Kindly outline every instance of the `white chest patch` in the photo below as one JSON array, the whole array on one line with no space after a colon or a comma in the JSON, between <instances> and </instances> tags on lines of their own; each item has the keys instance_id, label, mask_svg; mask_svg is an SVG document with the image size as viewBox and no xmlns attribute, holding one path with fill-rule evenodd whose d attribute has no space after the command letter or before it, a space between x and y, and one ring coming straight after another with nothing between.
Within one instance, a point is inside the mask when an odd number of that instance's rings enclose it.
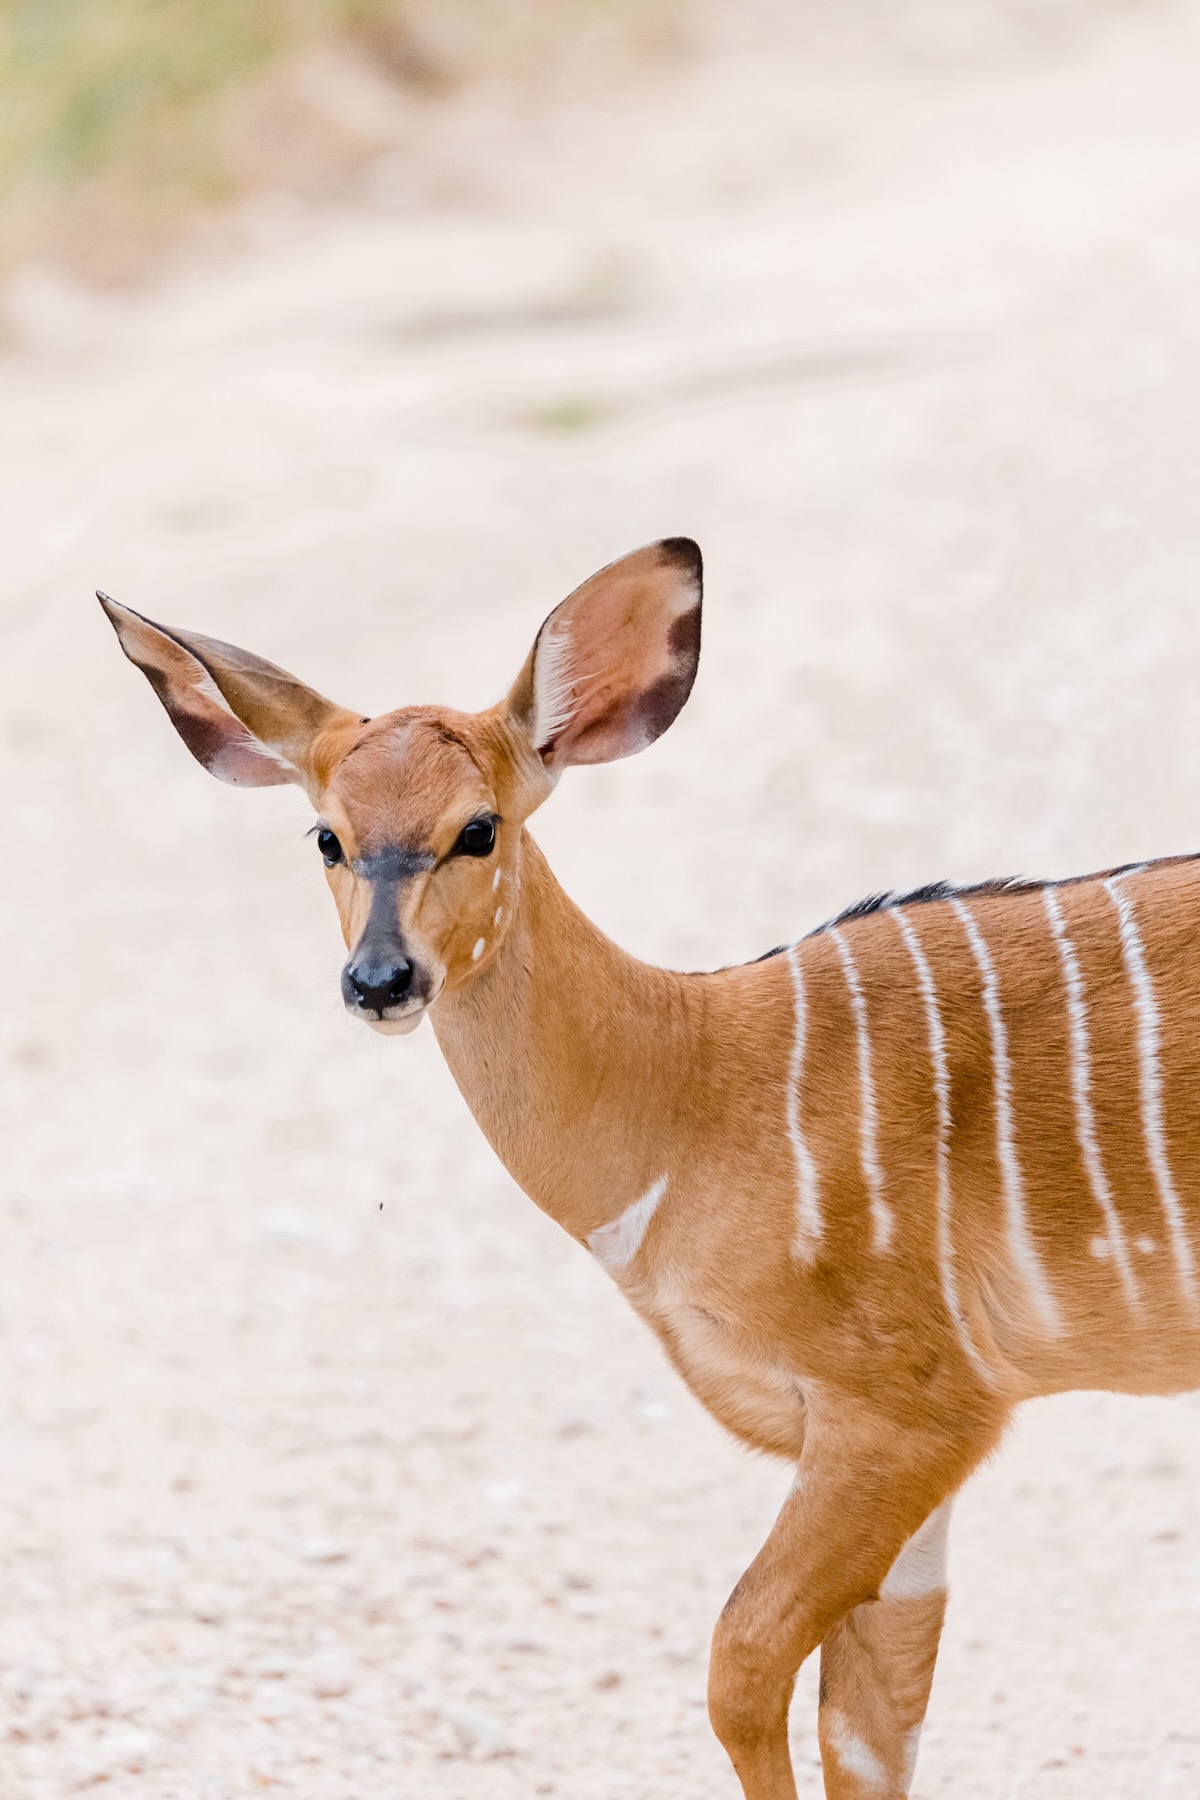
<instances>
[{"instance_id":1,"label":"white chest patch","mask_svg":"<svg viewBox=\"0 0 1200 1800\"><path fill-rule=\"evenodd\" d=\"M613 1221L591 1232L587 1239L588 1246L602 1266L615 1277L625 1270L636 1257L652 1218L668 1188L668 1176L664 1174L658 1178L644 1194L630 1205Z\"/></svg>"}]
</instances>

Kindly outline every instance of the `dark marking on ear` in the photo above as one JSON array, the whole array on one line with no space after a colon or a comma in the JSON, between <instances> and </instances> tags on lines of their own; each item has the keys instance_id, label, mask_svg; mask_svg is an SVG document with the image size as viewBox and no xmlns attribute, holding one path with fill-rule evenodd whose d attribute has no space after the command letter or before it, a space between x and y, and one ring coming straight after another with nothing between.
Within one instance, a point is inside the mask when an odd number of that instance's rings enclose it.
<instances>
[{"instance_id":1,"label":"dark marking on ear","mask_svg":"<svg viewBox=\"0 0 1200 1800\"><path fill-rule=\"evenodd\" d=\"M698 601L695 606L678 616L672 623L668 632L668 645L673 656L681 659L686 658L695 663L700 656L702 607Z\"/></svg>"},{"instance_id":2,"label":"dark marking on ear","mask_svg":"<svg viewBox=\"0 0 1200 1800\"><path fill-rule=\"evenodd\" d=\"M681 669L659 679L642 694L637 703L636 716L643 726L647 745L661 737L677 716L690 694L696 676L696 662L690 661Z\"/></svg>"},{"instance_id":3,"label":"dark marking on ear","mask_svg":"<svg viewBox=\"0 0 1200 1800\"><path fill-rule=\"evenodd\" d=\"M165 673L152 665L139 665L189 751L206 769L210 769L221 753L228 748L228 734L219 723L201 713L188 710L173 697L170 683Z\"/></svg>"},{"instance_id":4,"label":"dark marking on ear","mask_svg":"<svg viewBox=\"0 0 1200 1800\"><path fill-rule=\"evenodd\" d=\"M699 545L693 540L687 537L671 537L659 541L663 560L688 571L699 585L703 577L703 560Z\"/></svg>"}]
</instances>

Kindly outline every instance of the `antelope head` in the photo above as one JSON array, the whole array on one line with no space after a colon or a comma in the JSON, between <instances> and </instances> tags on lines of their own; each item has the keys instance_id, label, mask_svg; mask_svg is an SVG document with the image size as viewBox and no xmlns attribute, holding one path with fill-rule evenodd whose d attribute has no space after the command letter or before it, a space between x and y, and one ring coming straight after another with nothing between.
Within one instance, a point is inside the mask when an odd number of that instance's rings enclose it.
<instances>
[{"instance_id":1,"label":"antelope head","mask_svg":"<svg viewBox=\"0 0 1200 1800\"><path fill-rule=\"evenodd\" d=\"M349 953L340 980L347 1010L382 1033L408 1033L444 990L471 980L489 965L510 926L520 887L522 827L569 764L611 761L645 748L671 724L691 691L699 654L702 580L700 549L688 538L671 538L641 549L600 571L550 613L506 698L483 713L467 714L439 706L407 706L370 719L334 703L269 662L224 642L157 624L102 594L98 596L129 659L142 669L187 747L208 772L237 787L293 783L305 789L317 815L313 830Z\"/></svg>"}]
</instances>

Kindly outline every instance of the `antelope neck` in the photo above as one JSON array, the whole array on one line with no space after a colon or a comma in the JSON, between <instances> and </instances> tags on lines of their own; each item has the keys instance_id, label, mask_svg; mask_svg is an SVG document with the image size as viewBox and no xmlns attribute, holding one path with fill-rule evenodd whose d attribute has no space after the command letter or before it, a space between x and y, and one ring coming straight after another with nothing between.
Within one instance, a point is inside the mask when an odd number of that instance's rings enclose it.
<instances>
[{"instance_id":1,"label":"antelope neck","mask_svg":"<svg viewBox=\"0 0 1200 1800\"><path fill-rule=\"evenodd\" d=\"M620 1215L641 1193L670 1170L672 1143L688 1107L685 1090L694 1086L698 1058L704 1067L705 1005L702 982L642 963L609 941L565 894L533 840L523 832L517 906L505 937L481 972L441 996L432 1013L435 1032L453 1077L485 1135L514 1178L536 1204L579 1240Z\"/></svg>"}]
</instances>

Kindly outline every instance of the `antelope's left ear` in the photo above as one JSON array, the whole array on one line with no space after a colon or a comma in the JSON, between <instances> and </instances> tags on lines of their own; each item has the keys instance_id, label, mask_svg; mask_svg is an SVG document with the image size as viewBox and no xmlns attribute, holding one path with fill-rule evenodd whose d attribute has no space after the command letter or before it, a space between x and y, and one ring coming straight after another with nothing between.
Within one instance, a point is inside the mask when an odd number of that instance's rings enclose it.
<instances>
[{"instance_id":1,"label":"antelope's left ear","mask_svg":"<svg viewBox=\"0 0 1200 1800\"><path fill-rule=\"evenodd\" d=\"M613 761L642 750L662 735L678 714L692 689L701 646L702 560L698 545L689 538L669 538L645 547L601 570L560 604L545 621L507 702L508 716L527 730L546 769L555 775L566 765Z\"/></svg>"},{"instance_id":2,"label":"antelope's left ear","mask_svg":"<svg viewBox=\"0 0 1200 1800\"><path fill-rule=\"evenodd\" d=\"M319 742L331 728L361 723L359 716L335 705L282 669L246 651L212 638L161 626L102 594L97 594L127 657L143 671L188 749L216 777L239 787L296 783L312 792L320 783Z\"/></svg>"}]
</instances>

